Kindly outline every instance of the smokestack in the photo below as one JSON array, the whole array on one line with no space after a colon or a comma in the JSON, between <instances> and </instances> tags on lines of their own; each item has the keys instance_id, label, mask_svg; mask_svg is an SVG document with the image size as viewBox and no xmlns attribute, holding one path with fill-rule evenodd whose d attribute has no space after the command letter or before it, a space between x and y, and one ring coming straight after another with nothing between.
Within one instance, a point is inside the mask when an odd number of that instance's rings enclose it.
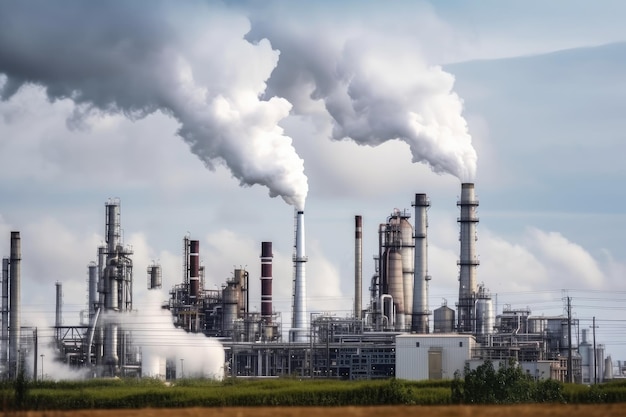
<instances>
[{"instance_id":1,"label":"smokestack","mask_svg":"<svg viewBox=\"0 0 626 417\"><path fill-rule=\"evenodd\" d=\"M414 275L414 287L411 331L415 333L424 334L429 332L429 324L428 287L428 282L431 278L428 274L427 233L428 222L427 219L427 212L430 202L425 194L416 194L414 203L415 213L414 242L415 240L414 261L415 270Z\"/></svg>"},{"instance_id":2,"label":"smokestack","mask_svg":"<svg viewBox=\"0 0 626 417\"><path fill-rule=\"evenodd\" d=\"M191 304L195 304L198 297L199 289L199 270L200 272L199 263L199 240L190 240L189 267L189 292L190 300Z\"/></svg>"},{"instance_id":3,"label":"smokestack","mask_svg":"<svg viewBox=\"0 0 626 417\"><path fill-rule=\"evenodd\" d=\"M272 281L273 277L272 264L273 253L272 252L272 242L262 242L261 247L262 251L261 252L261 319L267 324L271 324L272 320Z\"/></svg>"},{"instance_id":4,"label":"smokestack","mask_svg":"<svg viewBox=\"0 0 626 417\"><path fill-rule=\"evenodd\" d=\"M10 245L10 261L9 259L10 270L9 274L10 280L10 305L9 334L10 338L9 345L9 378L16 378L19 372L20 332L21 322L20 318L21 302L21 291L20 287L21 275L21 243L20 232L12 231Z\"/></svg>"},{"instance_id":5,"label":"smokestack","mask_svg":"<svg viewBox=\"0 0 626 417\"><path fill-rule=\"evenodd\" d=\"M355 219L355 287L354 310L354 316L357 320L361 319L362 303L362 216L356 214Z\"/></svg>"},{"instance_id":6,"label":"smokestack","mask_svg":"<svg viewBox=\"0 0 626 417\"><path fill-rule=\"evenodd\" d=\"M9 337L9 258L2 258L2 300L1 305L2 313L1 320L2 326L1 330L0 351L0 363L3 367L7 364L7 360Z\"/></svg>"},{"instance_id":7,"label":"smokestack","mask_svg":"<svg viewBox=\"0 0 626 417\"><path fill-rule=\"evenodd\" d=\"M460 216L458 220L460 227L460 259L458 263L460 268L459 283L459 293L458 312L457 331L463 333L470 333L474 331L475 325L475 306L477 286L476 281L476 270L479 263L477 257L475 243L477 239L476 227L479 220L476 214L476 210L479 203L475 196L474 187L474 183L462 183L461 199L457 204L460 208Z\"/></svg>"},{"instance_id":8,"label":"smokestack","mask_svg":"<svg viewBox=\"0 0 626 417\"><path fill-rule=\"evenodd\" d=\"M296 213L295 240L295 253L293 259L295 270L293 302L292 331L292 341L297 342L306 342L307 338L307 320L305 264L307 260L305 253L305 239L304 216L304 212L299 209Z\"/></svg>"},{"instance_id":9,"label":"smokestack","mask_svg":"<svg viewBox=\"0 0 626 417\"><path fill-rule=\"evenodd\" d=\"M57 328L57 332L59 332L59 327L62 326L62 283L57 281L55 284L56 290L56 297L55 320L55 327Z\"/></svg>"}]
</instances>

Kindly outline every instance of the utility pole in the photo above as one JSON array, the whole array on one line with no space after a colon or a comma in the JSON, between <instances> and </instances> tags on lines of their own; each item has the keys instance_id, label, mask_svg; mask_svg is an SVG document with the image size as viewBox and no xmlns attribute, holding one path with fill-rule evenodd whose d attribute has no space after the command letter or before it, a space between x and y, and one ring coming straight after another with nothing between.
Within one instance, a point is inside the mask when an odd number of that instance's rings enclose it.
<instances>
[{"instance_id":1,"label":"utility pole","mask_svg":"<svg viewBox=\"0 0 626 417\"><path fill-rule=\"evenodd\" d=\"M594 384L597 384L597 365L596 346L596 338L595 331L596 327L595 322L595 315L593 318L593 352L594 380Z\"/></svg>"},{"instance_id":2,"label":"utility pole","mask_svg":"<svg viewBox=\"0 0 626 417\"><path fill-rule=\"evenodd\" d=\"M568 331L568 351L567 368L568 366L567 373L567 379L569 383L573 383L573 370L572 349L571 314L571 298L567 296L567 311L568 321L567 325Z\"/></svg>"}]
</instances>

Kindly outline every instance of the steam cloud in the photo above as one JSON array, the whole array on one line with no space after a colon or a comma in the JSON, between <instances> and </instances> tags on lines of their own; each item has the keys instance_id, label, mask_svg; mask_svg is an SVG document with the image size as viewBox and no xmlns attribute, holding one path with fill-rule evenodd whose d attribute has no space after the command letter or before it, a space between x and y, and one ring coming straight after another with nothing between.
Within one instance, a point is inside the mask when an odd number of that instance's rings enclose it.
<instances>
[{"instance_id":1,"label":"steam cloud","mask_svg":"<svg viewBox=\"0 0 626 417\"><path fill-rule=\"evenodd\" d=\"M52 2L10 2L0 4L0 74L5 74L4 83L0 82L0 98L8 99L26 83L43 85L50 99L70 98L77 104L75 120L90 112L120 112L134 120L159 110L176 118L180 124L179 134L209 169L225 164L244 187L258 184L268 188L271 197L280 196L288 203L303 210L308 189L303 162L278 123L291 113L312 114L319 109L310 103L322 103L324 114L332 119L334 140L349 138L362 145L375 146L390 140L402 140L409 145L413 161L428 163L436 173L449 173L464 181L473 181L476 170L476 156L462 111L462 101L452 90L454 79L440 68L426 65L413 50L414 45L381 33L369 34L368 28L317 27L280 20L257 18L253 11L248 18L239 10L196 2L175 5L164 2L152 2L148 8L143 4L118 1L94 4L77 1L64 2L63 8Z\"/></svg>"},{"instance_id":2,"label":"steam cloud","mask_svg":"<svg viewBox=\"0 0 626 417\"><path fill-rule=\"evenodd\" d=\"M43 85L50 100L70 98L77 104L76 118L93 111L120 112L135 120L158 110L175 117L181 124L179 134L209 169L224 163L243 186L258 184L268 187L270 196L280 196L288 203L302 210L308 189L303 162L294 149L291 138L283 134L278 122L289 114L292 105L283 98L259 99L278 60L278 54L266 40L253 44L242 38L249 29L248 19L198 3L184 5L153 2L147 8L145 4L116 1L94 4L77 1L63 2L9 2L0 4L0 72L6 76L0 87L0 98L7 99L17 92L23 84L32 83Z\"/></svg>"},{"instance_id":3,"label":"steam cloud","mask_svg":"<svg viewBox=\"0 0 626 417\"><path fill-rule=\"evenodd\" d=\"M427 65L422 59L415 43L410 41L410 33L400 37L357 24L353 26L347 17L344 26L332 32L325 22L316 22L314 17L305 21L311 26L306 30L299 26L295 34L289 33L293 24L276 25L261 16L257 21L253 20L253 29L249 37L253 39L268 38L281 52L281 59L268 84L268 92L290 99L296 112L307 112L311 105L310 100L321 100L326 110L333 118L333 139L339 140L349 138L361 145L376 146L390 140L402 140L410 146L413 162L426 162L436 173L449 173L459 178L462 182L475 180L477 155L472 145L466 122L462 115L463 102L453 91L454 77L437 66Z\"/></svg>"}]
</instances>

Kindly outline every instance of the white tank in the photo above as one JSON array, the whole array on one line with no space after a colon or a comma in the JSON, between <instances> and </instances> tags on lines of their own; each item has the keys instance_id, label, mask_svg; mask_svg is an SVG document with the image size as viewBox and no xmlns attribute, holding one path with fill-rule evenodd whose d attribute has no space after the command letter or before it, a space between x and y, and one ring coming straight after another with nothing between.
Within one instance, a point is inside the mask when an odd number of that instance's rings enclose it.
<instances>
[{"instance_id":1,"label":"white tank","mask_svg":"<svg viewBox=\"0 0 626 417\"><path fill-rule=\"evenodd\" d=\"M495 325L495 317L492 299L490 298L480 298L476 300L476 334L481 335L493 334Z\"/></svg>"}]
</instances>

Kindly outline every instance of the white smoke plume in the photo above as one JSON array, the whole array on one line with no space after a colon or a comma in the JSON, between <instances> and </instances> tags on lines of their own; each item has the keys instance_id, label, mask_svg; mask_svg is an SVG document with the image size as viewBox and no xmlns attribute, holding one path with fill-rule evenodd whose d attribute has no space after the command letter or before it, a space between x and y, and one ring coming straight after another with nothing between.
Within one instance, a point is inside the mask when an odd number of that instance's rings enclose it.
<instances>
[{"instance_id":1,"label":"white smoke plume","mask_svg":"<svg viewBox=\"0 0 626 417\"><path fill-rule=\"evenodd\" d=\"M243 38L250 28L248 19L229 12L215 3L210 6L200 2L177 4L165 2L131 3L120 1L93 4L82 2L9 1L0 3L0 73L5 75L0 86L0 98L8 99L27 83L43 85L50 100L70 98L77 104L75 116L67 121L70 126L79 125L84 116L96 112L120 112L132 119L142 118L160 109L180 122L179 134L209 169L225 164L242 186L258 184L267 187L272 197L280 196L288 203L302 210L308 189L303 162L278 123L289 114L292 105L283 98L259 99L266 89L266 82L277 63L279 54L265 39L252 43Z\"/></svg>"},{"instance_id":2,"label":"white smoke plume","mask_svg":"<svg viewBox=\"0 0 626 417\"><path fill-rule=\"evenodd\" d=\"M320 101L333 122L333 139L339 140L349 138L361 145L376 146L391 140L401 140L409 145L413 162L426 162L436 173L448 173L457 177L463 182L475 180L477 156L463 115L463 102L453 90L454 77L437 66L427 65L410 30L394 36L392 21L386 28L376 27L376 16L359 23L352 22L347 12L339 18L344 20L343 25L316 18L302 19L297 26L286 17L278 26L273 18L251 16L253 27L249 37L253 39L269 39L273 46L281 51L281 58L268 84L268 92L288 99L294 105L294 112L310 112L313 102Z\"/></svg>"}]
</instances>

